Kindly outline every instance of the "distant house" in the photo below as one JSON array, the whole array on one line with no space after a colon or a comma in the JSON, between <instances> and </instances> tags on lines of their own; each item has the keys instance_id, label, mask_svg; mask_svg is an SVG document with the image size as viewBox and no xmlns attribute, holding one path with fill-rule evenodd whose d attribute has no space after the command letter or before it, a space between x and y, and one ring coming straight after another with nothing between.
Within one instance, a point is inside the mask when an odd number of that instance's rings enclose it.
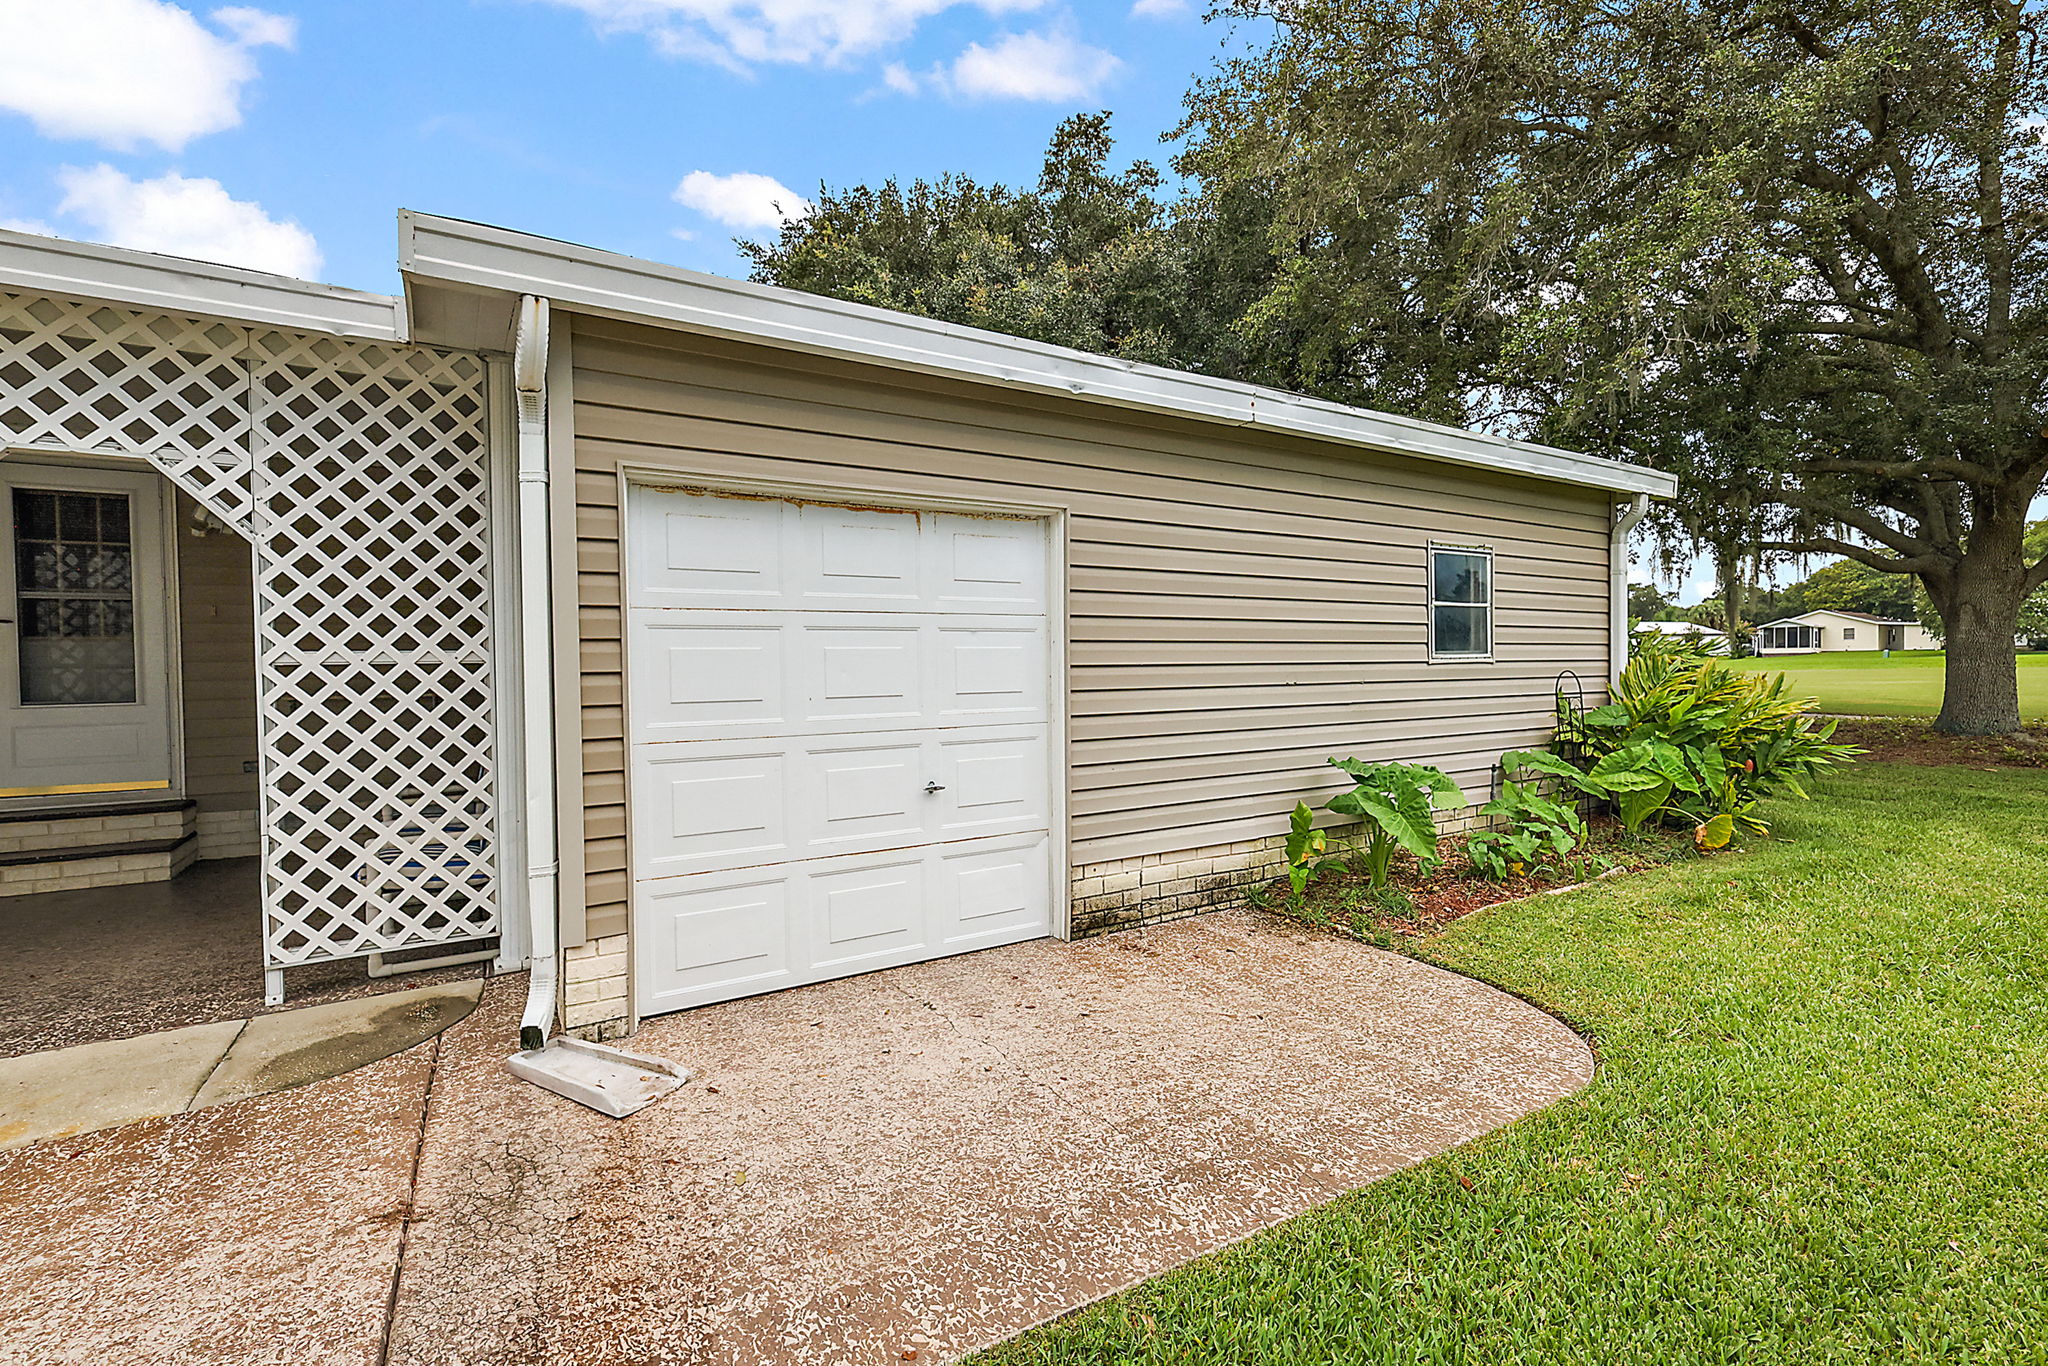
<instances>
[{"instance_id":1,"label":"distant house","mask_svg":"<svg viewBox=\"0 0 2048 1366\"><path fill-rule=\"evenodd\" d=\"M1761 655L1800 653L1896 650L1928 650L1940 648L1934 636L1917 622L1883 618L1872 614L1831 609L1820 609L1766 623L1753 630L1752 647Z\"/></svg>"}]
</instances>

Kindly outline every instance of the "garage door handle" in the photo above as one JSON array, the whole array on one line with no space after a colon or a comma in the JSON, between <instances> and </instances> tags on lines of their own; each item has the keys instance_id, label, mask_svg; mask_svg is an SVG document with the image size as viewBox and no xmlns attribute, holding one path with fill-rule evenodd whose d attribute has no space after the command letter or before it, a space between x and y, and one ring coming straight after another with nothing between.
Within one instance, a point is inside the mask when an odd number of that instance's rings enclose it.
<instances>
[{"instance_id":1,"label":"garage door handle","mask_svg":"<svg viewBox=\"0 0 2048 1366\"><path fill-rule=\"evenodd\" d=\"M928 794L933 794L945 790L943 785L938 784L934 781L928 781L923 790Z\"/></svg>"}]
</instances>

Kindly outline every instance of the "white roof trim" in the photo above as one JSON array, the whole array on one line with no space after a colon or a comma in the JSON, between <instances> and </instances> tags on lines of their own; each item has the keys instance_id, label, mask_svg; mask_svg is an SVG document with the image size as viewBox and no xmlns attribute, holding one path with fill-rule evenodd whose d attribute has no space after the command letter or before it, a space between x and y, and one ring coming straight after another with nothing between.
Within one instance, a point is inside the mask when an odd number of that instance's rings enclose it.
<instances>
[{"instance_id":1,"label":"white roof trim","mask_svg":"<svg viewBox=\"0 0 2048 1366\"><path fill-rule=\"evenodd\" d=\"M228 266L0 229L0 287L224 320L387 341L402 339L404 328L400 299Z\"/></svg>"},{"instance_id":2,"label":"white roof trim","mask_svg":"<svg viewBox=\"0 0 2048 1366\"><path fill-rule=\"evenodd\" d=\"M400 268L409 278L549 298L555 306L627 320L663 323L700 333L1166 414L1252 427L1634 495L1672 496L1677 486L1673 475L1570 451L1345 406L1262 387L1114 359L963 326L775 287L736 281L494 227L404 211L399 214Z\"/></svg>"},{"instance_id":3,"label":"white roof trim","mask_svg":"<svg viewBox=\"0 0 2048 1366\"><path fill-rule=\"evenodd\" d=\"M1835 609L1811 609L1806 612L1760 624L1756 629L1787 624L1812 624L1811 618L1824 616L1858 625L1906 626L1917 627L1922 623L1900 619L1889 619Z\"/></svg>"}]
</instances>

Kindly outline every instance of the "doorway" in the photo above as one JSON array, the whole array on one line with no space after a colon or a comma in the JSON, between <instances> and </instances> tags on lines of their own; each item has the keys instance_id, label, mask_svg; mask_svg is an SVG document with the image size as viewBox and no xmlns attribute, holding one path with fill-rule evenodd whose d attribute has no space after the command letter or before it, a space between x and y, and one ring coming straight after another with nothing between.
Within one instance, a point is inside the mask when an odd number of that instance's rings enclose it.
<instances>
[{"instance_id":1,"label":"doorway","mask_svg":"<svg viewBox=\"0 0 2048 1366\"><path fill-rule=\"evenodd\" d=\"M169 792L178 780L172 740L177 702L170 603L174 580L168 559L162 480L152 471L7 461L0 461L0 662L0 799L12 804Z\"/></svg>"}]
</instances>

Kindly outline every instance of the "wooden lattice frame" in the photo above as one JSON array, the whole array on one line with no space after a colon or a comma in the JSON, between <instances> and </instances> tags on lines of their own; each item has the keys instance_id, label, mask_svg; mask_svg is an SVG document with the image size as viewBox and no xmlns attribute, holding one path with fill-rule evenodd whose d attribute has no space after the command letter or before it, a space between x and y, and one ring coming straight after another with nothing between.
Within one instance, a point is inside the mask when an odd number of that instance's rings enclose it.
<instances>
[{"instance_id":1,"label":"wooden lattice frame","mask_svg":"<svg viewBox=\"0 0 2048 1366\"><path fill-rule=\"evenodd\" d=\"M264 811L264 956L270 968L490 937L498 932L498 805L496 787L486 371L478 356L145 313L95 304L0 293L0 445L143 458L255 545L258 707Z\"/></svg>"}]
</instances>

